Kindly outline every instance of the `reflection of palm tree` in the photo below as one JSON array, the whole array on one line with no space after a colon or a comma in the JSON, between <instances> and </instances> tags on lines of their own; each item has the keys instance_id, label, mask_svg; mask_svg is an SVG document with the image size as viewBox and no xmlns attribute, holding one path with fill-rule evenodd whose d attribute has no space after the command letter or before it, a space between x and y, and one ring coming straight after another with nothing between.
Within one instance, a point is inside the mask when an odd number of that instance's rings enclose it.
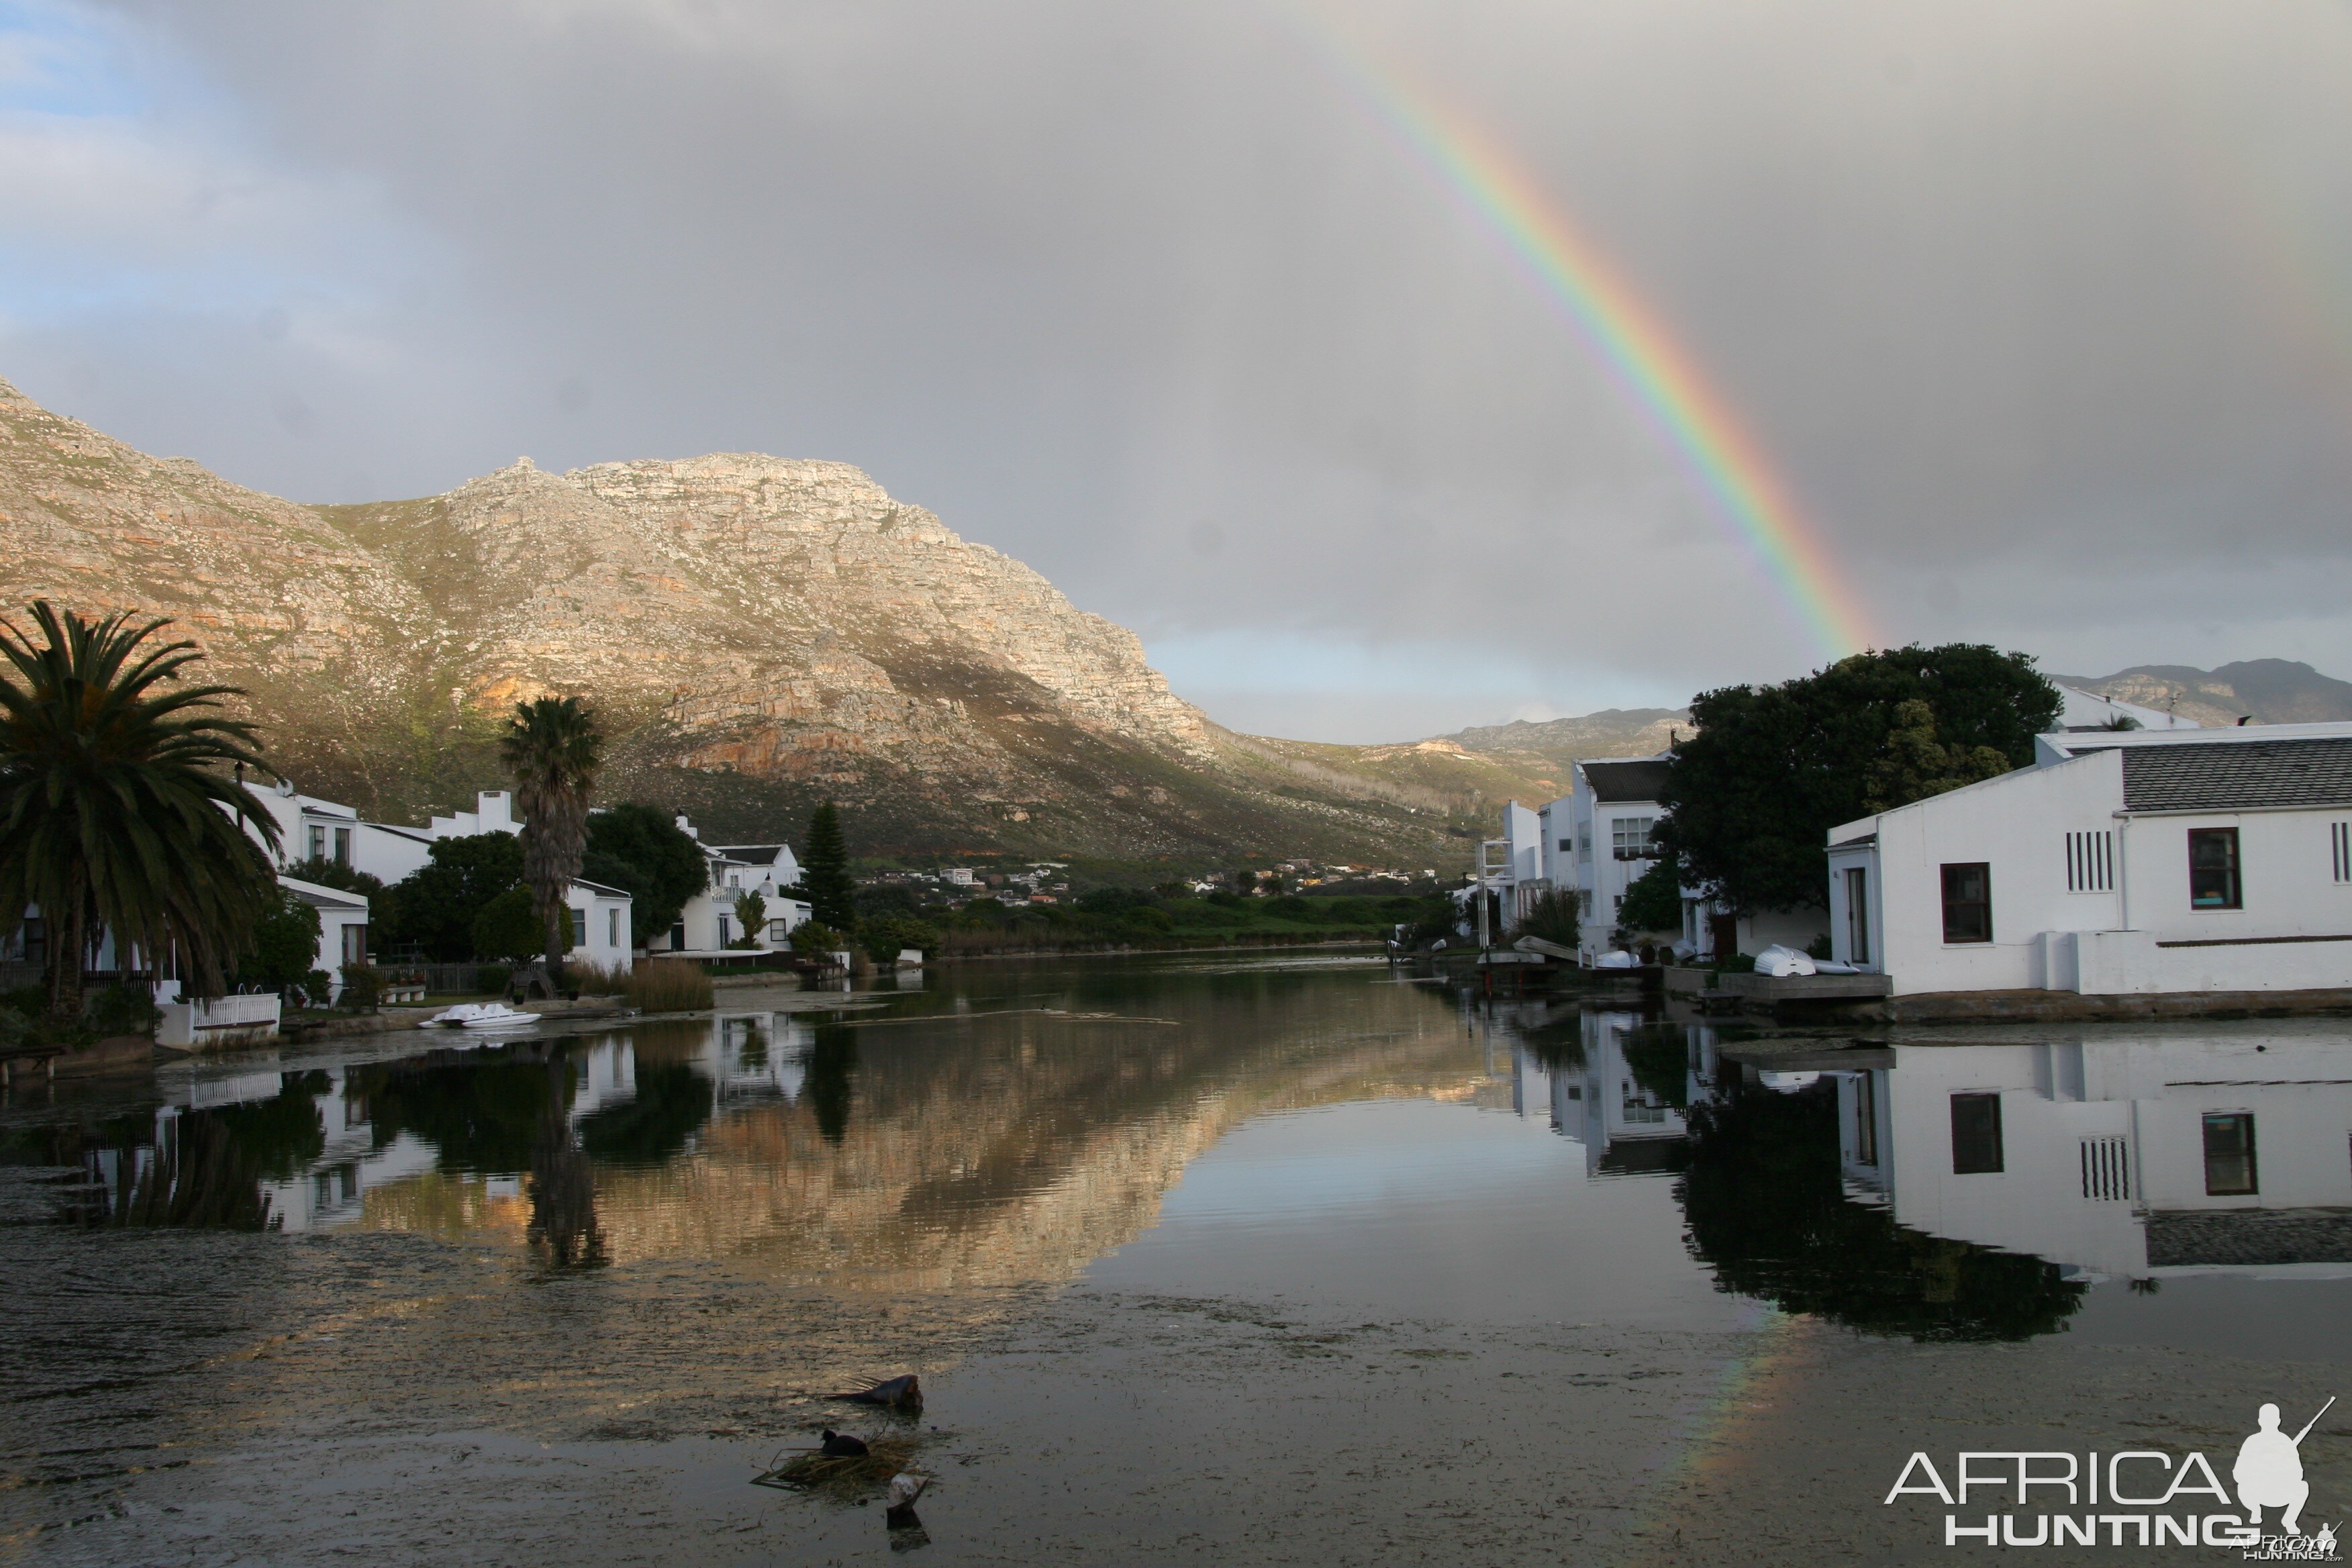
<instances>
[{"instance_id":1,"label":"reflection of palm tree","mask_svg":"<svg viewBox=\"0 0 2352 1568\"><path fill-rule=\"evenodd\" d=\"M544 697L518 706L500 742L501 754L515 776L517 805L524 814L524 872L543 925L547 967L551 979L561 975L562 958L572 946L567 890L580 873L586 840L588 804L602 762L603 737L590 710L575 697Z\"/></svg>"},{"instance_id":2,"label":"reflection of palm tree","mask_svg":"<svg viewBox=\"0 0 2352 1568\"><path fill-rule=\"evenodd\" d=\"M593 1164L589 1156L575 1145L566 1107L568 1062L560 1049L551 1053L547 1068L551 1089L532 1156L531 1216L527 1232L531 1242L548 1247L557 1266L601 1265L607 1259L596 1215Z\"/></svg>"},{"instance_id":3,"label":"reflection of palm tree","mask_svg":"<svg viewBox=\"0 0 2352 1568\"><path fill-rule=\"evenodd\" d=\"M48 929L51 1013L79 1018L83 960L96 927L152 956L178 952L190 994L217 994L225 965L238 957L278 888L263 846L277 847L278 825L227 770L261 763L252 725L208 712L236 689L221 686L168 687L203 656L189 640L142 647L167 622L133 626L125 614L91 622L38 601L30 609L41 642L0 621L0 940L17 932L29 905L38 905Z\"/></svg>"}]
</instances>

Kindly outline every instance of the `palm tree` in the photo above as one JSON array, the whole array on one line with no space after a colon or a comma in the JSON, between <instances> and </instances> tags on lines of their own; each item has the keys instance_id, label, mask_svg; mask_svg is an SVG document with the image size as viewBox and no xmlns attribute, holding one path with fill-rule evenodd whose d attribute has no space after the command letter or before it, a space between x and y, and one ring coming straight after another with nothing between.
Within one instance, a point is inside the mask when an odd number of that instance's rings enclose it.
<instances>
[{"instance_id":1,"label":"palm tree","mask_svg":"<svg viewBox=\"0 0 2352 1568\"><path fill-rule=\"evenodd\" d=\"M226 966L245 952L257 919L278 894L271 859L278 826L241 783L242 768L263 765L253 725L213 711L238 689L218 685L176 686L183 670L204 657L192 641L151 642L169 621L133 626L127 612L91 621L40 600L30 606L33 634L0 618L0 940L15 937L36 904L47 931L50 1011L62 1023L79 1019L84 961L99 930L111 931L121 953L178 954L189 994L217 995Z\"/></svg>"},{"instance_id":2,"label":"palm tree","mask_svg":"<svg viewBox=\"0 0 2352 1568\"><path fill-rule=\"evenodd\" d=\"M604 740L593 712L577 697L543 697L518 705L500 743L501 755L515 776L518 806L523 814L524 873L545 931L547 966L551 981L561 975L562 957L571 948L567 893L579 873L586 842L588 805L601 763Z\"/></svg>"}]
</instances>

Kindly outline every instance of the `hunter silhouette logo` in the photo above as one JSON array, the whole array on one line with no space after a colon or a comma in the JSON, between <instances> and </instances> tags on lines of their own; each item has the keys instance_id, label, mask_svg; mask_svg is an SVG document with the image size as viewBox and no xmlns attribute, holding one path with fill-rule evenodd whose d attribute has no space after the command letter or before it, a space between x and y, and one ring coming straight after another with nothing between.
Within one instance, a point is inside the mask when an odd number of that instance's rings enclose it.
<instances>
[{"instance_id":1,"label":"hunter silhouette logo","mask_svg":"<svg viewBox=\"0 0 2352 1568\"><path fill-rule=\"evenodd\" d=\"M2309 1484L2304 1478L2299 1444L2336 1401L2333 1396L2291 1439L2280 1432L2281 1411L2276 1404L2265 1403L2258 1409L2258 1430L2244 1440L2232 1471L2240 1502L2247 1510L2248 1523L2259 1527L2263 1508L2281 1508L2280 1527L2288 1535L2300 1535L2299 1515L2309 1495Z\"/></svg>"},{"instance_id":2,"label":"hunter silhouette logo","mask_svg":"<svg viewBox=\"0 0 2352 1568\"><path fill-rule=\"evenodd\" d=\"M1965 1508L1974 1491L1990 1490L2020 1512L1981 1515L1980 1525L1954 1511L1944 1516L1944 1545L2097 1545L2235 1547L2248 1559L2269 1561L2337 1561L2337 1534L2333 1524L2305 1534L2300 1516L2310 1497L2300 1446L2336 1401L2332 1397L2294 1435L2282 1431L2280 1406L2265 1402L2256 1412L2256 1430L2242 1442L2230 1473L2234 1500L2204 1454L2192 1451L2182 1457L2150 1449L2116 1452L1960 1452L1948 1484L1926 1452L1913 1453L1883 1503L1890 1506L1905 1496L1931 1496L1949 1508ZM2279 1534L2263 1535L2263 1514L2274 1509ZM2024 1513L2035 1505L2061 1511Z\"/></svg>"}]
</instances>

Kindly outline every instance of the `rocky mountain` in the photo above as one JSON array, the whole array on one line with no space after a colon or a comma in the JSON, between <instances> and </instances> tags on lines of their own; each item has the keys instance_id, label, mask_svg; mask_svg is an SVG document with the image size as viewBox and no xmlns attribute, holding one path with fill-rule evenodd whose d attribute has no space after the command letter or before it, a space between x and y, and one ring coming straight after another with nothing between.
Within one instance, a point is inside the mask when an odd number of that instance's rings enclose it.
<instances>
[{"instance_id":1,"label":"rocky mountain","mask_svg":"<svg viewBox=\"0 0 2352 1568\"><path fill-rule=\"evenodd\" d=\"M2052 676L2055 681L2117 700L2179 714L2207 725L2232 725L2244 716L2258 723L2294 723L2352 720L2352 684L2321 674L2308 664L2279 659L2259 659L2228 664L2209 671L2189 667L2152 665L2134 667L2102 678Z\"/></svg>"},{"instance_id":2,"label":"rocky mountain","mask_svg":"<svg viewBox=\"0 0 2352 1568\"><path fill-rule=\"evenodd\" d=\"M168 616L208 651L210 676L243 686L275 760L305 788L395 820L455 805L499 778L491 739L515 699L577 691L598 704L615 739L607 789L691 811L720 838L793 829L820 797L845 804L860 848L912 852L1059 851L1133 860L1263 851L1450 865L1492 779L1473 759L1401 778L1345 753L1230 735L1171 693L1129 631L1076 608L1028 566L965 539L845 465L736 453L546 472L527 460L428 499L347 506L306 506L236 486L184 458L155 458L36 404L0 381L0 597Z\"/></svg>"}]
</instances>

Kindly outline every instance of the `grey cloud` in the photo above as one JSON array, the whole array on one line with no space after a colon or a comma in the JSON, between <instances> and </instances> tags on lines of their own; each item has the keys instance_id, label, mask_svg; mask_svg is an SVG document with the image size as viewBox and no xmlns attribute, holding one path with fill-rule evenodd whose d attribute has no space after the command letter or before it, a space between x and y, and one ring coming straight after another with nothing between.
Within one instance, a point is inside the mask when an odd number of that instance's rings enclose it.
<instances>
[{"instance_id":1,"label":"grey cloud","mask_svg":"<svg viewBox=\"0 0 2352 1568\"><path fill-rule=\"evenodd\" d=\"M307 500L436 490L528 451L544 465L744 447L846 459L1158 642L1255 627L1359 646L1445 639L1559 671L1558 708L1796 671L1817 653L1734 547L1691 474L1580 335L1397 142L1287 6L1228 0L1174 5L1011 0L995 5L127 5L115 13L158 86L155 135L198 140L315 201L331 235L289 235L303 263L282 300L194 296L16 312L0 326L1 373L121 436ZM1658 306L1770 449L1893 637L1971 636L2045 652L2059 668L2280 654L2352 670L2341 596L2352 562L2352 16L2316 0L2221 10L2180 0L1722 5L1377 1L1335 12L1487 121ZM1375 739L1377 693L1281 694L1224 698L1258 725ZM1499 719L1525 698L1465 670L1456 722Z\"/></svg>"}]
</instances>

